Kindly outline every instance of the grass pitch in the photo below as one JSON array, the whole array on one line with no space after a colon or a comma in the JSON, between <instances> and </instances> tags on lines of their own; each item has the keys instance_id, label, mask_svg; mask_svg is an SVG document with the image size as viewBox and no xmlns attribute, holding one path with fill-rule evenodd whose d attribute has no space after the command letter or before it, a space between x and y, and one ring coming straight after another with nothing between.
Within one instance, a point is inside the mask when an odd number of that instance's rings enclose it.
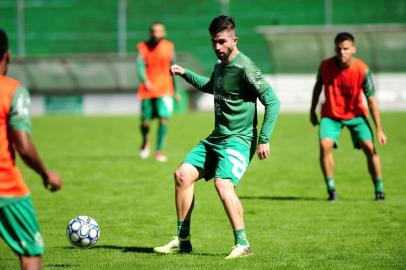
<instances>
[{"instance_id":1,"label":"grass pitch","mask_svg":"<svg viewBox=\"0 0 406 270\"><path fill-rule=\"evenodd\" d=\"M212 182L199 181L196 187L196 202L191 228L194 250L191 255L158 255L151 253L153 247L168 242L177 228L174 202L173 171L194 144L209 134L213 126L213 117L211 113L176 114L170 123L166 149L170 161L164 164L156 163L153 159L141 160L137 155L140 142L138 117L102 117L54 116L33 118L33 137L43 158L49 167L61 173L65 186L59 193L52 194L44 189L38 176L18 162L31 189L46 244L46 252L43 258L43 269L268 269L406 269L406 191L405 176L406 142L406 113L384 113L382 119L389 141L387 146L378 148L382 161L386 201L374 202L373 187L367 171L365 158L361 152L352 149L349 133L345 131L342 135L339 149L335 151L337 191L340 199L337 203L326 202L325 188L318 162L318 145L317 130L311 126L306 114L282 114L276 127L271 145L271 158L261 162L255 157L237 189L244 206L247 233L255 255L251 257L232 261L223 260L233 245L233 234ZM70 245L65 236L65 229L69 220L78 215L89 215L97 221L101 228L101 238L93 249L81 250ZM18 269L18 259L4 243L0 241L0 269ZM156 121L152 133L156 132Z\"/></svg>"}]
</instances>

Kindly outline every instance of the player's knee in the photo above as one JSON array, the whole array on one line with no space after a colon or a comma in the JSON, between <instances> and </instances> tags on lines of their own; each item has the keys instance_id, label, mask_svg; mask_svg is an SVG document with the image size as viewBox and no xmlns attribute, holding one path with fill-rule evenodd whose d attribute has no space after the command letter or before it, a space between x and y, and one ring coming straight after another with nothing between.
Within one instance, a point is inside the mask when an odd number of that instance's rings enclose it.
<instances>
[{"instance_id":1,"label":"player's knee","mask_svg":"<svg viewBox=\"0 0 406 270\"><path fill-rule=\"evenodd\" d=\"M167 124L168 120L169 119L164 118L160 118L159 120L160 124Z\"/></svg>"},{"instance_id":2,"label":"player's knee","mask_svg":"<svg viewBox=\"0 0 406 270\"><path fill-rule=\"evenodd\" d=\"M189 185L190 183L188 175L188 173L181 167L175 171L174 176L176 186L181 187L183 187Z\"/></svg>"},{"instance_id":3,"label":"player's knee","mask_svg":"<svg viewBox=\"0 0 406 270\"><path fill-rule=\"evenodd\" d=\"M232 183L227 180L223 179L215 179L214 184L217 191L219 195L222 200L226 197L226 194L230 191L230 187L233 191L234 186L229 184Z\"/></svg>"},{"instance_id":4,"label":"player's knee","mask_svg":"<svg viewBox=\"0 0 406 270\"><path fill-rule=\"evenodd\" d=\"M320 142L320 149L322 153L327 153L331 151L334 145L334 142L332 140L328 139L321 139Z\"/></svg>"},{"instance_id":5,"label":"player's knee","mask_svg":"<svg viewBox=\"0 0 406 270\"><path fill-rule=\"evenodd\" d=\"M41 269L41 256L21 256L20 259L21 265L21 269Z\"/></svg>"},{"instance_id":6,"label":"player's knee","mask_svg":"<svg viewBox=\"0 0 406 270\"><path fill-rule=\"evenodd\" d=\"M373 143L371 142L373 141L366 141L361 144L362 149L367 156L372 156L377 154Z\"/></svg>"}]
</instances>

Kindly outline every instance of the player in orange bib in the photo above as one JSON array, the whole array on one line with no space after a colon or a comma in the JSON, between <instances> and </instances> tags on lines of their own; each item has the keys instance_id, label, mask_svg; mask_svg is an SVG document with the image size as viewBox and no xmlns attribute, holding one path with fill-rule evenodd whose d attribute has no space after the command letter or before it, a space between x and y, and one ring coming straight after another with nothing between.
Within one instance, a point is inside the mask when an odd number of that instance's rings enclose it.
<instances>
[{"instance_id":1,"label":"player in orange bib","mask_svg":"<svg viewBox=\"0 0 406 270\"><path fill-rule=\"evenodd\" d=\"M174 62L175 58L175 52L173 43L165 39L166 33L164 25L160 22L156 22L151 25L150 34L150 40L137 44L137 74L141 83L138 90L137 96L141 101L141 133L143 139L140 152L140 156L144 159L148 158L150 152L149 145L149 130L150 122L153 118L158 117L159 121L155 159L160 162L164 162L168 159L162 152L164 142L167 132L167 122L173 110L173 96L178 99L176 81L170 75L168 71L170 67Z\"/></svg>"},{"instance_id":2,"label":"player in orange bib","mask_svg":"<svg viewBox=\"0 0 406 270\"><path fill-rule=\"evenodd\" d=\"M354 38L350 33L342 32L337 35L335 39L335 48L336 56L325 60L321 62L315 86L313 91L312 102L310 112L310 120L313 125L320 125L320 162L322 170L327 186L328 196L328 200L335 201L337 198L334 181L334 161L332 153L332 149L338 146L338 139L343 127L348 127L350 131L354 147L363 150L367 159L368 169L374 184L375 192L375 199L380 201L384 199L381 163L374 144L372 131L367 118L367 110L363 103L363 96L367 97L366 98L369 110L375 123L377 140L382 145L386 145L387 139L381 124L379 109L375 95L375 89L370 70L366 64L359 59L354 57L356 50ZM316 113L316 109L321 92L324 88L325 101L322 105L321 110L321 117L320 124Z\"/></svg>"},{"instance_id":3,"label":"player in orange bib","mask_svg":"<svg viewBox=\"0 0 406 270\"><path fill-rule=\"evenodd\" d=\"M0 235L19 257L21 269L41 269L41 256L44 251L43 242L35 212L32 203L30 192L19 170L15 164L15 149L24 162L42 177L44 186L52 191L60 190L62 182L58 174L47 169L41 160L31 139L31 126L29 114L29 107L30 101L27 89L20 84L20 82L6 76L10 55L8 51L8 39L6 33L0 29Z\"/></svg>"}]
</instances>

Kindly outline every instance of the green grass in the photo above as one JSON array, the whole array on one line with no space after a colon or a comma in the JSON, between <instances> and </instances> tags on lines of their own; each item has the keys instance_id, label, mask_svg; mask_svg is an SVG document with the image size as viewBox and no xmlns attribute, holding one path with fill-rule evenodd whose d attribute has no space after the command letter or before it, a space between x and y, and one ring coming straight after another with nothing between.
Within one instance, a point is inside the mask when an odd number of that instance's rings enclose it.
<instances>
[{"instance_id":1,"label":"green grass","mask_svg":"<svg viewBox=\"0 0 406 270\"><path fill-rule=\"evenodd\" d=\"M166 151L170 159L166 164L159 164L151 160L140 160L137 155L140 142L138 117L101 117L55 116L37 117L33 119L34 140L48 166L60 172L65 182L63 190L54 194L42 188L40 178L23 166L23 173L33 193L33 198L46 242L46 252L43 258L44 269L277 269L406 269L406 186L405 182L406 134L406 113L386 113L382 115L384 126L389 139L387 147L377 147L382 159L387 200L380 202L373 201L373 188L367 172L365 159L362 153L352 149L348 131L343 132L339 149L335 151L336 167L336 184L340 200L336 203L326 203L325 188L318 162L317 134L305 114L282 114L275 131L271 145L272 157L266 161L254 159L237 190L244 206L247 234L256 256L232 261L223 260L233 245L232 231L212 183L197 182L196 203L192 223L194 252L190 255L161 256L150 253L152 247L165 243L175 233L176 225L172 172L192 146L209 133L212 127L212 114L191 113L175 115L170 124ZM65 236L65 227L68 221L78 215L88 215L96 219L101 228L101 238L94 248L85 251L75 248L68 243ZM4 242L0 241L0 269L16 269L19 261Z\"/></svg>"}]
</instances>

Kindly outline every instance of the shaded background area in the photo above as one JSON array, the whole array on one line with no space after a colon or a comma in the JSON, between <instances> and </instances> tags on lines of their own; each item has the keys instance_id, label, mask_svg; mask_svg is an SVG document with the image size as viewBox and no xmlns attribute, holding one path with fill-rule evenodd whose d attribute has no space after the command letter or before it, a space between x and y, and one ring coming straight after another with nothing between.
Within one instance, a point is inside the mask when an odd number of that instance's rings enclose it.
<instances>
[{"instance_id":1,"label":"shaded background area","mask_svg":"<svg viewBox=\"0 0 406 270\"><path fill-rule=\"evenodd\" d=\"M166 1L162 0L141 1L71 0L3 0L0 4L0 24L10 35L13 55L28 56L57 56L96 53L113 53L134 54L134 47L137 42L144 40L148 37L148 26L155 20L163 21L167 25L168 36L176 45L178 51L190 53L209 71L216 57L211 53L207 30L210 19L222 13L228 13L237 18L238 35L241 39L239 46L248 55L266 72L273 72L266 39L254 29L260 25L282 26L303 25L353 25L406 23L406 0L382 0L316 0L312 1L290 0L285 1L271 0L261 0L253 1L233 0L229 1L209 0L194 2L183 0ZM379 51L400 45L386 44L383 40L397 40L385 34L375 37ZM305 38L297 40L294 49L306 51L306 46L312 46L312 42ZM293 40L291 36L278 42L275 46L284 47ZM398 43L406 44L404 36ZM400 60L393 56L392 61ZM124 13L125 20L120 19ZM18 38L25 40L19 43ZM404 64L401 69L406 69Z\"/></svg>"},{"instance_id":2,"label":"shaded background area","mask_svg":"<svg viewBox=\"0 0 406 270\"><path fill-rule=\"evenodd\" d=\"M235 17L237 22L237 34L240 39L239 48L255 62L275 89L282 102L282 111L308 111L314 78L321 60L334 54L333 38L339 31L349 31L355 34L358 51L357 55L369 65L373 73L382 107L386 110L406 110L406 32L406 0L361 0L357 1L343 0L287 0L283 1L269 0L248 1L240 0L213 0L195 1L179 0L167 1L159 0L141 1L119 0L1 0L0 5L0 26L8 32L13 57L9 70L9 75L22 81L29 89L33 97L32 108L34 114L52 113L131 114L139 112L139 104L134 95L138 85L135 69L135 44L148 38L150 23L159 20L166 24L169 38L175 43L178 58L177 63L207 76L216 61L211 46L207 29L212 18L221 14L228 14ZM212 110L212 100L197 91L180 79L183 99L176 107L175 111L184 111L188 109Z\"/></svg>"}]
</instances>

